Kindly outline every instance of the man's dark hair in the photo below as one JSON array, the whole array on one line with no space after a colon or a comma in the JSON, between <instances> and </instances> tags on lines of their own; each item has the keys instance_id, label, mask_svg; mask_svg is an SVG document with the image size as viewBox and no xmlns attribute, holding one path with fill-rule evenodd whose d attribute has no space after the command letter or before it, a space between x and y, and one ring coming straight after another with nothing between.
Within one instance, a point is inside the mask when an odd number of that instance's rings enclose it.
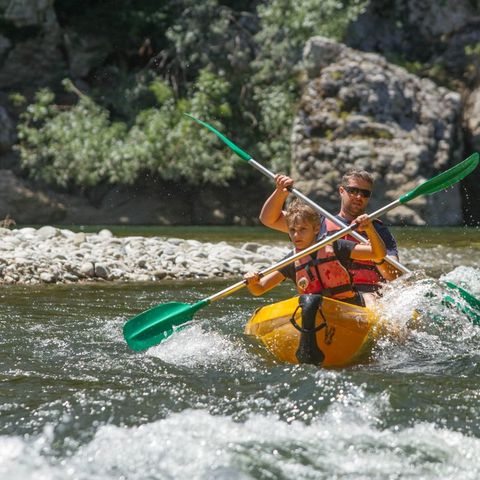
<instances>
[{"instance_id":1,"label":"man's dark hair","mask_svg":"<svg viewBox=\"0 0 480 480\"><path fill-rule=\"evenodd\" d=\"M352 178L359 178L373 185L374 181L373 176L368 172L364 170L354 169L349 169L343 176L341 180L341 185L348 185L349 180Z\"/></svg>"}]
</instances>

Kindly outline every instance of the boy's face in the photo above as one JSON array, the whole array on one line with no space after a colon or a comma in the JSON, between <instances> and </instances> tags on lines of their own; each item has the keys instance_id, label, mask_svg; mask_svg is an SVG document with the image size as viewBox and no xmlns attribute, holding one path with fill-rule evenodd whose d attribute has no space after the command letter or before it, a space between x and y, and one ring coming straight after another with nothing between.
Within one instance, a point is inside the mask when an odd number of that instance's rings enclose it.
<instances>
[{"instance_id":1,"label":"boy's face","mask_svg":"<svg viewBox=\"0 0 480 480\"><path fill-rule=\"evenodd\" d=\"M315 241L320 229L320 225L314 225L308 221L296 220L293 224L289 226L289 235L292 242L297 249L301 250L306 248L313 244Z\"/></svg>"}]
</instances>

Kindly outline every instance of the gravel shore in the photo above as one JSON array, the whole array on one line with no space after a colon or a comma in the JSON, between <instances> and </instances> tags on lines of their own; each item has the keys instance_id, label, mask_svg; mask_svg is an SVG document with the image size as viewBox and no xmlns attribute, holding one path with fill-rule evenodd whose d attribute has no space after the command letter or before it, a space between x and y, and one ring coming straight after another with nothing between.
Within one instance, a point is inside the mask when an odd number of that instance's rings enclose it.
<instances>
[{"instance_id":1,"label":"gravel shore","mask_svg":"<svg viewBox=\"0 0 480 480\"><path fill-rule=\"evenodd\" d=\"M156 281L168 279L240 277L249 270L261 270L280 260L289 250L287 244L284 248L248 242L238 247L230 245L226 242L210 243L175 238L131 236L127 237L116 237L108 230L104 229L95 234L78 233L49 226L38 228L24 228L13 230L0 228L0 283L10 284L66 283L92 281L120 281L135 282Z\"/></svg>"}]
</instances>

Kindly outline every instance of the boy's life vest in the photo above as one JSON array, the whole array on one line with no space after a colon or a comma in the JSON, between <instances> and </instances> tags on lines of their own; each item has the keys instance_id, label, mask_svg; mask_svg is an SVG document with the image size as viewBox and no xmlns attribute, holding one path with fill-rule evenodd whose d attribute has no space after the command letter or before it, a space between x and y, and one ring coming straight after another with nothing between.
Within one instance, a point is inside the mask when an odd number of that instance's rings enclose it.
<instances>
[{"instance_id":1,"label":"boy's life vest","mask_svg":"<svg viewBox=\"0 0 480 480\"><path fill-rule=\"evenodd\" d=\"M348 269L352 277L353 284L362 286L369 285L374 286L384 282L384 279L378 270L374 262L369 260L352 260L352 262ZM326 235L331 235L342 228L327 218L324 218L322 233L326 233ZM344 238L352 241L356 243L360 242L348 233ZM382 223L381 221L375 219L374 222Z\"/></svg>"},{"instance_id":2,"label":"boy's life vest","mask_svg":"<svg viewBox=\"0 0 480 480\"><path fill-rule=\"evenodd\" d=\"M325 296L340 300L344 300L357 298L360 297L352 282L352 278L349 272L338 259L332 245L328 245L318 251L297 260L294 265L295 269L295 278L297 289L300 294L309 294L320 293ZM295 248L294 253L299 253Z\"/></svg>"}]
</instances>

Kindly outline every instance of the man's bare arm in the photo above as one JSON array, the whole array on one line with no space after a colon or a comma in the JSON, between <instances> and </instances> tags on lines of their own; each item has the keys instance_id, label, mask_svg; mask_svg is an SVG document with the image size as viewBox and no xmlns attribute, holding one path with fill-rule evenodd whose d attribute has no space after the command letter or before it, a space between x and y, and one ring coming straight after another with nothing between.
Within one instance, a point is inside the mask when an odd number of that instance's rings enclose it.
<instances>
[{"instance_id":1,"label":"man's bare arm","mask_svg":"<svg viewBox=\"0 0 480 480\"><path fill-rule=\"evenodd\" d=\"M294 182L290 177L283 175L275 175L276 189L265 202L259 216L260 221L266 226L273 229L287 233L288 233L288 228L285 219L283 208L283 206L289 194L287 188L292 186Z\"/></svg>"}]
</instances>

